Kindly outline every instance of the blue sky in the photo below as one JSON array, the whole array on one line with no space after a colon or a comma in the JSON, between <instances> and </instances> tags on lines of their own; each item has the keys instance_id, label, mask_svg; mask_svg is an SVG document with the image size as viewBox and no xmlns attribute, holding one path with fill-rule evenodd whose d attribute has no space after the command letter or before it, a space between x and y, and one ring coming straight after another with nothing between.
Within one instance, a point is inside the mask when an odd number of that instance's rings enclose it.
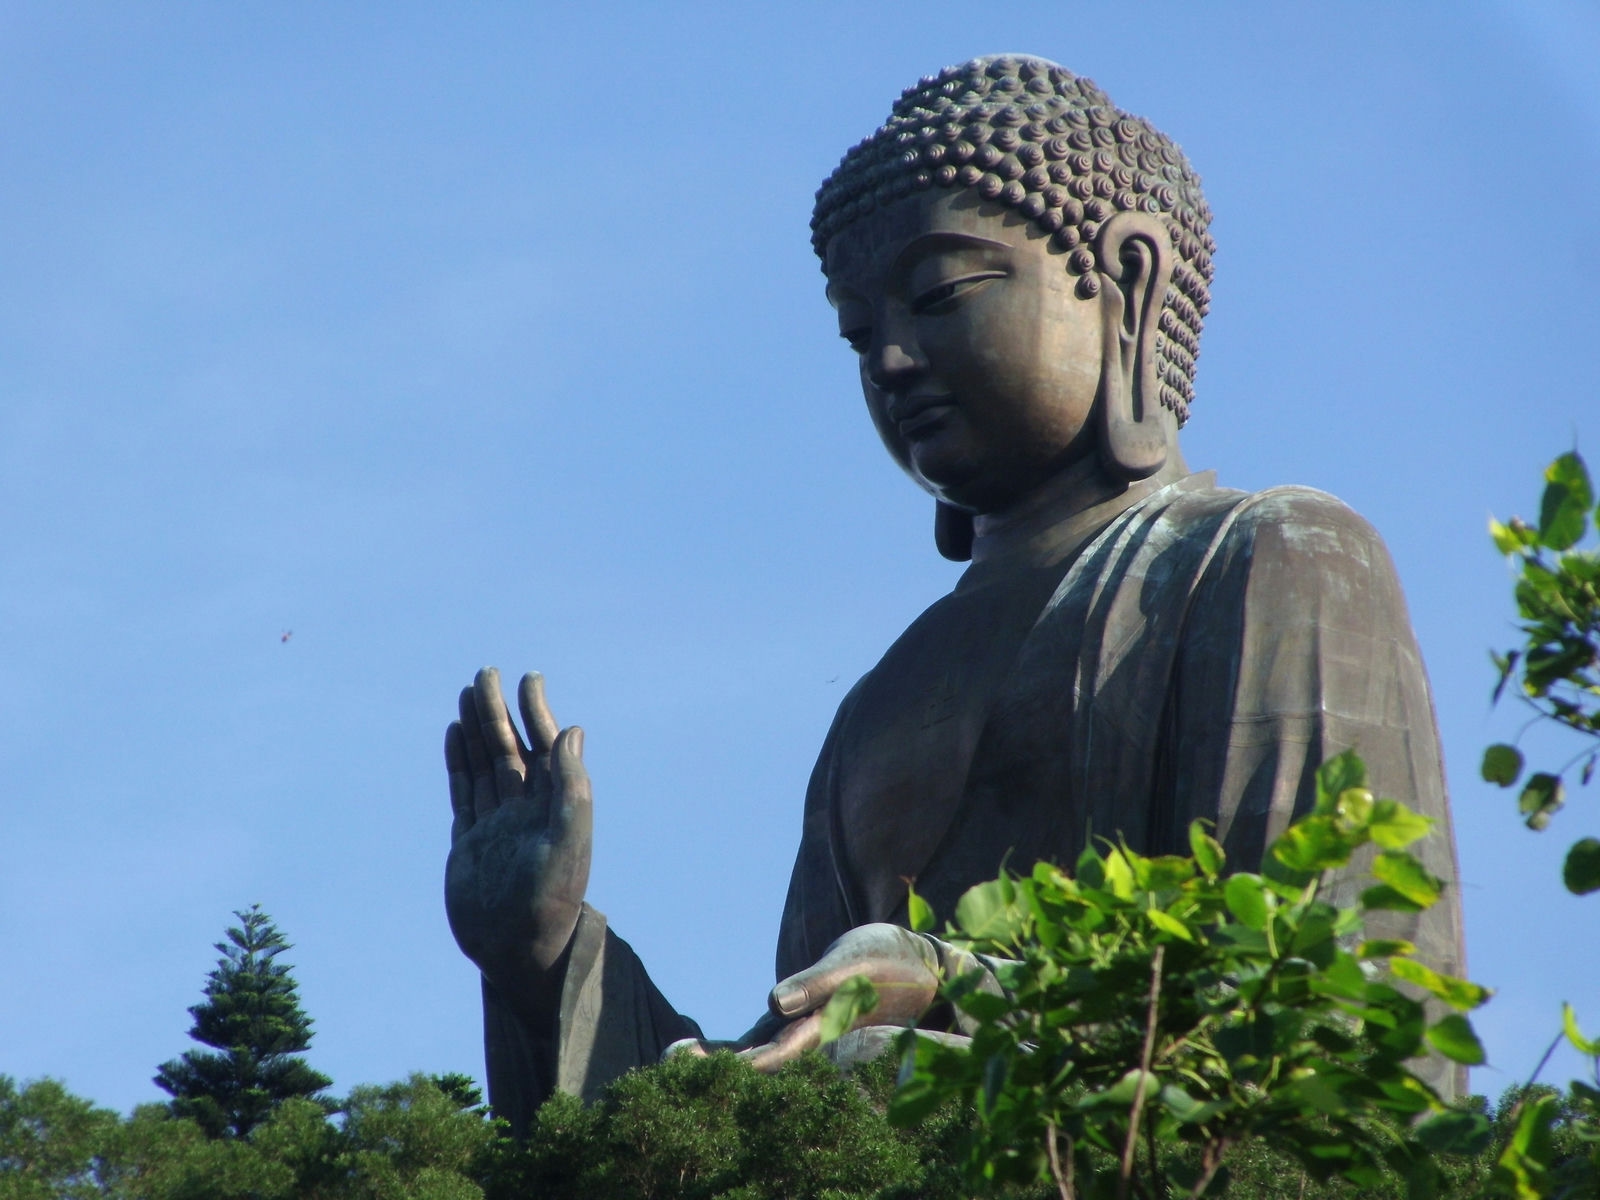
<instances>
[{"instance_id":1,"label":"blue sky","mask_svg":"<svg viewBox=\"0 0 1600 1200\"><path fill-rule=\"evenodd\" d=\"M259 901L285 930L317 1037L311 1057L342 1089L419 1070L482 1072L476 979L445 927L440 884L449 823L440 744L458 690L481 664L545 671L557 718L586 726L598 832L591 897L640 953L669 997L717 1035L736 1034L761 1010L807 774L838 699L958 572L933 551L930 503L892 467L872 434L807 241L812 190L916 77L981 52L1026 51L1060 60L1178 139L1204 177L1221 249L1185 454L1235 487L1304 482L1338 494L1375 522L1393 550L1432 677L1456 808L1472 976L1499 991L1477 1020L1493 1059L1474 1086L1493 1093L1532 1070L1569 1000L1600 1029L1599 899L1569 899L1556 881L1564 845L1600 828L1600 794L1580 794L1542 837L1520 828L1510 798L1476 780L1481 745L1516 730L1515 713L1489 710L1487 647L1511 643L1508 575L1483 532L1487 515L1534 511L1542 465L1575 442L1600 466L1593 346L1600 314L1600 13L1591 3L1133 4L1034 6L957 4L226 5L0 3L0 611L0 772L0 1073L45 1075L119 1109L156 1097L154 1066L186 1048L187 1021L232 910Z\"/></svg>"}]
</instances>

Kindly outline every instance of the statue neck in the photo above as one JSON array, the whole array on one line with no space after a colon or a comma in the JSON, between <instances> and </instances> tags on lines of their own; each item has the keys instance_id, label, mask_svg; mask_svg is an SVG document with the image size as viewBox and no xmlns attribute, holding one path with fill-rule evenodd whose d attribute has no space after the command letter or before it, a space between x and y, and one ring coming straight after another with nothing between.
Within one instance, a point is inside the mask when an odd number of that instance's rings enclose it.
<instances>
[{"instance_id":1,"label":"statue neck","mask_svg":"<svg viewBox=\"0 0 1600 1200\"><path fill-rule=\"evenodd\" d=\"M995 569L1045 567L1061 562L1116 516L1150 494L1190 475L1179 453L1173 449L1165 466L1156 474L1130 484L1113 479L1102 470L1097 456L1090 456L1059 473L1022 502L1003 513L975 515L971 574L986 575Z\"/></svg>"}]
</instances>

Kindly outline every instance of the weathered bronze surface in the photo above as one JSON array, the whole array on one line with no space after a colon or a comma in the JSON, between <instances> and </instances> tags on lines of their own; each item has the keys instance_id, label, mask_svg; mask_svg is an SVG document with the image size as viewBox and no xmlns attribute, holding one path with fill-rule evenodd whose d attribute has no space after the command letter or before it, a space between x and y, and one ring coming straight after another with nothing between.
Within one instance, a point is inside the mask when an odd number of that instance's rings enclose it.
<instances>
[{"instance_id":1,"label":"weathered bronze surface","mask_svg":"<svg viewBox=\"0 0 1600 1200\"><path fill-rule=\"evenodd\" d=\"M773 1067L817 1043L817 1011L841 980L859 972L909 985L884 991L901 1006L874 1019L914 1023L930 998L943 947L905 931L907 879L942 913L972 884L1040 858L1072 863L1091 829L1150 853L1183 851L1190 820L1211 819L1233 863L1258 863L1269 839L1312 803L1316 765L1355 745L1378 791L1404 798L1440 823L1422 856L1448 882L1458 875L1431 699L1393 566L1374 530L1335 498L1301 487L1242 494L1186 470L1177 437L1188 414L1213 250L1198 181L1175 145L1085 81L1042 59L977 59L909 88L882 129L852 150L820 191L812 230L842 334L858 355L867 410L891 457L936 500L935 540L945 556L972 562L955 589L921 615L843 701L811 778L767 1015L738 1043L758 1066ZM592 808L579 729L559 732L534 675L518 693L528 745L513 726L492 670L465 690L445 744L456 823L445 888L452 931L482 973L490 1100L519 1129L552 1088L591 1096L610 1079L700 1031L661 996L632 951L585 902ZM1412 939L1440 970L1462 966L1460 899L1453 889L1438 907L1380 932Z\"/></svg>"}]
</instances>

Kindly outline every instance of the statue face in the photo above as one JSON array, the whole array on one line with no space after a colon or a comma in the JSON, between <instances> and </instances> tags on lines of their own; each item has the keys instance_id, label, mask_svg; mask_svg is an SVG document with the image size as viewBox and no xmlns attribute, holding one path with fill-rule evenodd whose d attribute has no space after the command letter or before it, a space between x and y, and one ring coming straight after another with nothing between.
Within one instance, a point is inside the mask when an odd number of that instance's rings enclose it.
<instances>
[{"instance_id":1,"label":"statue face","mask_svg":"<svg viewBox=\"0 0 1600 1200\"><path fill-rule=\"evenodd\" d=\"M1098 301L1078 297L1063 256L1033 224L964 190L931 189L853 222L829 241L826 257L827 293L838 314L840 332L859 356L861 382L870 415L889 452L910 475L936 497L976 513L1003 513L1054 475L1094 451L1092 415L1101 375L1103 349Z\"/></svg>"}]
</instances>

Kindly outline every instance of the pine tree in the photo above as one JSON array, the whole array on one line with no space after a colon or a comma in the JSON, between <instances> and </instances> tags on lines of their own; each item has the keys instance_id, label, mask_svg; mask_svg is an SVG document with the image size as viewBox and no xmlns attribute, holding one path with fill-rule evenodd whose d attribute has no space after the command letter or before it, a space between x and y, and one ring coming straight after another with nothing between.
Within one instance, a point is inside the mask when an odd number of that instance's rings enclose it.
<instances>
[{"instance_id":1,"label":"pine tree","mask_svg":"<svg viewBox=\"0 0 1600 1200\"><path fill-rule=\"evenodd\" d=\"M245 1137L289 1097L312 1097L330 1086L332 1080L311 1068L299 1054L309 1048L312 1021L301 1009L290 967L277 959L290 945L258 904L248 910L234 913L241 925L227 929L228 942L215 943L223 957L207 978L204 1001L187 1010L195 1020L189 1036L214 1050L191 1050L159 1067L154 1082L174 1097L169 1106L176 1116L193 1118L213 1137Z\"/></svg>"}]
</instances>

